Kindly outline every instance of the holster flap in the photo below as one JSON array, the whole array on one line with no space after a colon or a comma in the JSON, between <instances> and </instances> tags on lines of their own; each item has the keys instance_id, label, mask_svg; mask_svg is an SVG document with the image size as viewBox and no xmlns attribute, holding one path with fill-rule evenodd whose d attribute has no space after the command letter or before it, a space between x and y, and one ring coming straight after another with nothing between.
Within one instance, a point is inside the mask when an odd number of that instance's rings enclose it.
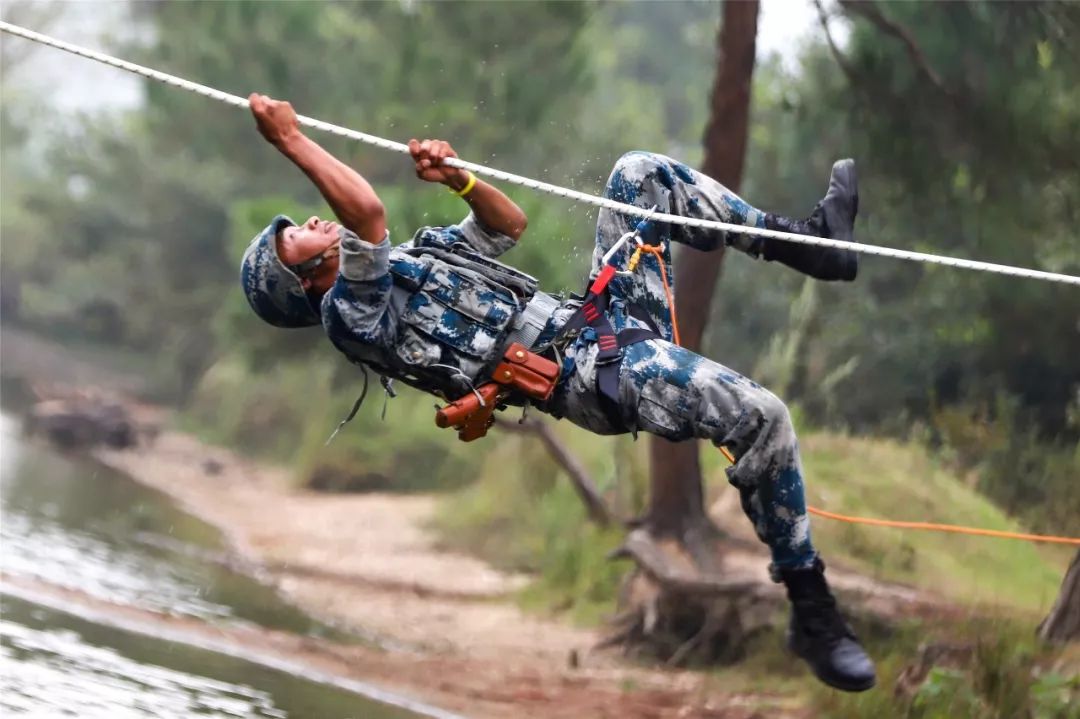
<instances>
[{"instance_id":1,"label":"holster flap","mask_svg":"<svg viewBox=\"0 0 1080 719\"><path fill-rule=\"evenodd\" d=\"M560 375L560 368L558 364L540 355L531 352L523 345L513 342L506 351L502 362L496 367L493 377L494 381L518 390L533 399L546 400L551 397Z\"/></svg>"}]
</instances>

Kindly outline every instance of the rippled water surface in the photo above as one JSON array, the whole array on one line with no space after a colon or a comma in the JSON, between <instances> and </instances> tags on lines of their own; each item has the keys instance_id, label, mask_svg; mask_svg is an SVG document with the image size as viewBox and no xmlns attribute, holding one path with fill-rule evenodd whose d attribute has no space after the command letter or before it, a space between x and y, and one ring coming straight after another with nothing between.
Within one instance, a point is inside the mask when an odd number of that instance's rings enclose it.
<instances>
[{"instance_id":1,"label":"rippled water surface","mask_svg":"<svg viewBox=\"0 0 1080 719\"><path fill-rule=\"evenodd\" d=\"M253 579L206 559L206 555L220 552L222 545L215 529L174 507L166 497L104 467L64 456L40 444L21 440L19 421L7 414L0 415L0 543L0 567L6 573L29 576L111 601L157 611L218 621L258 623L263 626L317 634L322 628Z\"/></svg>"},{"instance_id":2,"label":"rippled water surface","mask_svg":"<svg viewBox=\"0 0 1080 719\"><path fill-rule=\"evenodd\" d=\"M289 717L403 719L417 715L243 661L176 644L121 632L5 596L0 603L0 707L4 716L75 717L86 719L179 719L195 716L234 717Z\"/></svg>"},{"instance_id":3,"label":"rippled water surface","mask_svg":"<svg viewBox=\"0 0 1080 719\"><path fill-rule=\"evenodd\" d=\"M334 633L281 600L272 590L210 558L223 549L216 530L172 506L167 498L99 465L62 455L39 443L22 439L18 419L0 413L0 568L8 576L26 577L75 590L117 604L226 624L251 624L313 635ZM0 601L0 715L46 717L292 717L396 719L418 715L349 692L241 660L143 634L133 634L15 597L14 586Z\"/></svg>"}]
</instances>

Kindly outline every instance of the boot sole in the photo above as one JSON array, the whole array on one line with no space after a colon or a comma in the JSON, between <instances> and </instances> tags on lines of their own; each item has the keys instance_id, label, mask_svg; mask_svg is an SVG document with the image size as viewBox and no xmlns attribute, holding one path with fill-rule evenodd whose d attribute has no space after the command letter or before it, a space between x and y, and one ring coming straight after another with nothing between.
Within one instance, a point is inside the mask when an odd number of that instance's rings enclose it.
<instances>
[{"instance_id":1,"label":"boot sole","mask_svg":"<svg viewBox=\"0 0 1080 719\"><path fill-rule=\"evenodd\" d=\"M815 672L816 677L825 684L833 688L847 692L856 693L866 691L872 688L876 685L876 676L870 679L861 683L836 681L826 678Z\"/></svg>"},{"instance_id":2,"label":"boot sole","mask_svg":"<svg viewBox=\"0 0 1080 719\"><path fill-rule=\"evenodd\" d=\"M846 161L837 161L832 168L832 175L841 180L841 184L850 192L852 204L852 224L857 217L859 201L858 180L854 162ZM837 218L829 216L833 213L826 211L826 222L832 227ZM852 227L850 235L842 239L849 241L854 241L854 227Z\"/></svg>"},{"instance_id":3,"label":"boot sole","mask_svg":"<svg viewBox=\"0 0 1080 719\"><path fill-rule=\"evenodd\" d=\"M872 676L867 680L860 682L851 681L849 682L824 675L818 672L808 659L798 652L792 645L790 634L786 638L787 649L795 656L804 662L818 680L832 688L847 692L856 693L866 691L872 688L876 685L876 676Z\"/></svg>"}]
</instances>

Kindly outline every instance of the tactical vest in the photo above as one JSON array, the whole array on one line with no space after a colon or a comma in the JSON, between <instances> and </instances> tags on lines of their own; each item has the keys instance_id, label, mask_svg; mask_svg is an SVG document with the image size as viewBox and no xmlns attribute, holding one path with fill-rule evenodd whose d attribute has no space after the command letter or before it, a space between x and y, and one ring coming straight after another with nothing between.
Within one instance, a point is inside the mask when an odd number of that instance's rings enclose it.
<instances>
[{"instance_id":1,"label":"tactical vest","mask_svg":"<svg viewBox=\"0 0 1080 719\"><path fill-rule=\"evenodd\" d=\"M425 391L458 396L489 380L491 372L510 342L534 340L540 331L535 328L540 312L545 313L544 322L558 305L558 300L537 291L538 280L509 266L474 252L459 242L449 250L430 247L399 248L400 254L392 260L389 269L394 278L395 289L405 289L406 298L394 302L399 306L393 352L396 366L375 369ZM448 384L454 391L446 392Z\"/></svg>"}]
</instances>

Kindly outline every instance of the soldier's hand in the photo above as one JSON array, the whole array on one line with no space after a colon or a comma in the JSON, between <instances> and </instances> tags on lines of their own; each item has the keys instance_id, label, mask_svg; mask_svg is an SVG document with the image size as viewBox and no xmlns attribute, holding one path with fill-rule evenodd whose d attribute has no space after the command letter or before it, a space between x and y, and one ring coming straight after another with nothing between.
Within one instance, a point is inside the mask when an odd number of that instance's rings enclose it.
<instances>
[{"instance_id":1,"label":"soldier's hand","mask_svg":"<svg viewBox=\"0 0 1080 719\"><path fill-rule=\"evenodd\" d=\"M456 153L448 142L434 139L426 139L422 141L411 139L408 144L409 151L415 163L416 177L429 182L438 182L453 187L463 186L468 179L467 173L463 170L443 164L445 159L458 157Z\"/></svg>"},{"instance_id":2,"label":"soldier's hand","mask_svg":"<svg viewBox=\"0 0 1080 719\"><path fill-rule=\"evenodd\" d=\"M253 93L249 96L249 105L256 122L259 131L265 139L276 147L281 148L290 138L300 134L299 124L294 110L289 102L276 100L264 95Z\"/></svg>"}]
</instances>

